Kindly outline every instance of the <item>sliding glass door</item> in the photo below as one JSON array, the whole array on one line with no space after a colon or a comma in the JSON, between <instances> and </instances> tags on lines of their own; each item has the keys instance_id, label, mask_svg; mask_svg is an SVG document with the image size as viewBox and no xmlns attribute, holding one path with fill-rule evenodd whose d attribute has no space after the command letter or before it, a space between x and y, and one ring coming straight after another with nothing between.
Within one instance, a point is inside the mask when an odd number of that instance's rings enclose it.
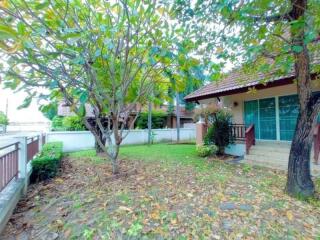
<instances>
[{"instance_id":1,"label":"sliding glass door","mask_svg":"<svg viewBox=\"0 0 320 240\"><path fill-rule=\"evenodd\" d=\"M298 96L296 95L292 95L288 96L285 96L279 97L279 110L280 132L280 140L285 140L290 141L292 140L296 125L297 119L299 112Z\"/></svg>"},{"instance_id":2,"label":"sliding glass door","mask_svg":"<svg viewBox=\"0 0 320 240\"><path fill-rule=\"evenodd\" d=\"M291 141L293 137L296 125L299 112L299 104L297 95L291 95L287 96L282 96L278 97L278 101L276 101L276 97L249 101L244 101L244 122L247 127L254 123L255 126L255 137L258 139L272 140L276 140ZM320 112L318 118L318 123L320 123ZM278 139L277 136L277 124L278 126Z\"/></svg>"},{"instance_id":3,"label":"sliding glass door","mask_svg":"<svg viewBox=\"0 0 320 240\"><path fill-rule=\"evenodd\" d=\"M247 127L254 123L255 126L255 136L257 139L276 140L276 119L275 102L275 98L269 98L265 99L249 101L244 102L244 120Z\"/></svg>"},{"instance_id":4,"label":"sliding glass door","mask_svg":"<svg viewBox=\"0 0 320 240\"><path fill-rule=\"evenodd\" d=\"M248 127L253 124L254 124L255 128L255 138L259 139L260 138L259 129L259 116L258 118L259 112L258 101L256 100L252 100L254 101L246 101L244 104L244 120L246 127Z\"/></svg>"},{"instance_id":5,"label":"sliding glass door","mask_svg":"<svg viewBox=\"0 0 320 240\"><path fill-rule=\"evenodd\" d=\"M263 99L259 100L259 107L260 135L260 139L275 140L276 140L277 136L276 135L276 113L275 98L270 98L266 99Z\"/></svg>"}]
</instances>

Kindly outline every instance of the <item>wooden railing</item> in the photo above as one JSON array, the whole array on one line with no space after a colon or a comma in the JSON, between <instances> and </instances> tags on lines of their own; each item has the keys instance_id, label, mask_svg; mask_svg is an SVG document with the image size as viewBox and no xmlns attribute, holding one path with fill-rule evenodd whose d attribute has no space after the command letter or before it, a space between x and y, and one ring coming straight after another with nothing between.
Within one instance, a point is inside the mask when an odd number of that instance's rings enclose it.
<instances>
[{"instance_id":1,"label":"wooden railing","mask_svg":"<svg viewBox=\"0 0 320 240\"><path fill-rule=\"evenodd\" d=\"M246 149L246 153L249 154L249 151L252 145L255 145L255 133L254 126L253 124L251 125L246 129L245 134Z\"/></svg>"},{"instance_id":2,"label":"wooden railing","mask_svg":"<svg viewBox=\"0 0 320 240\"><path fill-rule=\"evenodd\" d=\"M27 139L27 162L28 162L33 159L36 154L38 154L39 150L39 136L35 137L32 137Z\"/></svg>"},{"instance_id":3,"label":"wooden railing","mask_svg":"<svg viewBox=\"0 0 320 240\"><path fill-rule=\"evenodd\" d=\"M18 142L0 148L0 152L3 152L2 156L0 153L0 191L2 191L13 179L18 177L18 173L19 173L18 169L19 153L18 154L19 148L19 144Z\"/></svg>"},{"instance_id":4,"label":"wooden railing","mask_svg":"<svg viewBox=\"0 0 320 240\"><path fill-rule=\"evenodd\" d=\"M314 163L317 164L319 163L320 144L320 124L317 124L315 129L314 132Z\"/></svg>"},{"instance_id":5,"label":"wooden railing","mask_svg":"<svg viewBox=\"0 0 320 240\"><path fill-rule=\"evenodd\" d=\"M245 139L245 135L246 129L244 124L231 124L231 134L233 139L236 140L243 140Z\"/></svg>"}]
</instances>

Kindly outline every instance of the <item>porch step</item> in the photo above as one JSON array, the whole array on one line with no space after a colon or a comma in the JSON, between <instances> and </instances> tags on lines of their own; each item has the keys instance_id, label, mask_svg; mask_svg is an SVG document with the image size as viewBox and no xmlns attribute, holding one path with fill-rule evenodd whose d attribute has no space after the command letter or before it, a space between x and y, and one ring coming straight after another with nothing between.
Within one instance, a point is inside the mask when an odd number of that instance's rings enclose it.
<instances>
[{"instance_id":1,"label":"porch step","mask_svg":"<svg viewBox=\"0 0 320 240\"><path fill-rule=\"evenodd\" d=\"M288 165L288 161L290 150L290 143L282 142L258 142L250 148L249 154L245 155L243 162L249 164L267 167L274 169L287 170ZM320 176L320 165L315 165L312 163L313 159L313 151L311 151L311 167L312 175L316 176Z\"/></svg>"}]
</instances>

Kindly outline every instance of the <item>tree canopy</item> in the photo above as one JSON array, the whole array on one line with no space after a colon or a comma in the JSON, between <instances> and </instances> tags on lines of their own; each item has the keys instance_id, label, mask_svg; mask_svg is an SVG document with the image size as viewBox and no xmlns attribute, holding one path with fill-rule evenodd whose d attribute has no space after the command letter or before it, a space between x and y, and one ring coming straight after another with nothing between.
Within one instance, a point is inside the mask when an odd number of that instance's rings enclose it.
<instances>
[{"instance_id":1,"label":"tree canopy","mask_svg":"<svg viewBox=\"0 0 320 240\"><path fill-rule=\"evenodd\" d=\"M125 136L124 131L126 123L132 112L137 111L136 104L143 104L150 99L155 89L159 92L165 92L174 79L175 87L183 86L183 72L196 72L195 76L203 76L197 72L202 71L198 60L189 56L189 49L195 47L194 42L183 38L180 26L171 23L168 9L150 0L144 1L118 0L109 2L101 0L95 1L62 0L48 1L22 1L5 0L0 3L0 52L5 62L0 67L0 75L6 87L25 91L29 93L21 107L28 107L34 97L50 102L41 108L50 118L56 111L57 103L61 101L84 120L87 128L93 133L98 144L109 157L113 159L114 173L118 172L116 161L120 145ZM94 116L94 121L88 121L87 114ZM88 105L92 107L92 112L86 113ZM164 73L170 72L171 79Z\"/></svg>"},{"instance_id":2,"label":"tree canopy","mask_svg":"<svg viewBox=\"0 0 320 240\"><path fill-rule=\"evenodd\" d=\"M266 76L259 80L264 83L278 77L290 75L295 76L299 103L299 113L295 132L290 151L288 171L288 179L286 190L290 195L308 197L314 195L314 186L310 173L310 156L311 146L316 117L320 110L320 94L314 93L312 85L319 83L320 63L319 59L320 47L320 9L318 0L293 0L289 1L275 0L247 1L235 1L231 0L223 1L200 0L196 1L185 1L175 0L173 4L173 11L188 31L190 39L197 39L200 49L199 54L203 53L204 57L211 58L213 53L218 60L223 62L230 61L241 71L252 76ZM237 79L245 82L247 79ZM312 83L311 79L317 80Z\"/></svg>"}]
</instances>

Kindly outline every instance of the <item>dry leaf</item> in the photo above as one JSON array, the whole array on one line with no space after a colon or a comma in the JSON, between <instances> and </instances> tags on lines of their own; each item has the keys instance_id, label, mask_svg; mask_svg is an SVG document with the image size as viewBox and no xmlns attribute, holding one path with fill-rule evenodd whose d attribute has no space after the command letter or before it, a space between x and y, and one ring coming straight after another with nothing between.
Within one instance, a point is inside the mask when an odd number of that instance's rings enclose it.
<instances>
[{"instance_id":1,"label":"dry leaf","mask_svg":"<svg viewBox=\"0 0 320 240\"><path fill-rule=\"evenodd\" d=\"M294 217L292 211L288 210L286 213L287 217L290 221L292 221Z\"/></svg>"},{"instance_id":2,"label":"dry leaf","mask_svg":"<svg viewBox=\"0 0 320 240\"><path fill-rule=\"evenodd\" d=\"M154 210L151 214L151 218L155 220L159 220L160 218L160 214L159 210Z\"/></svg>"},{"instance_id":3,"label":"dry leaf","mask_svg":"<svg viewBox=\"0 0 320 240\"><path fill-rule=\"evenodd\" d=\"M133 212L132 209L129 208L125 206L121 206L120 205L119 210L130 212L130 213Z\"/></svg>"}]
</instances>

